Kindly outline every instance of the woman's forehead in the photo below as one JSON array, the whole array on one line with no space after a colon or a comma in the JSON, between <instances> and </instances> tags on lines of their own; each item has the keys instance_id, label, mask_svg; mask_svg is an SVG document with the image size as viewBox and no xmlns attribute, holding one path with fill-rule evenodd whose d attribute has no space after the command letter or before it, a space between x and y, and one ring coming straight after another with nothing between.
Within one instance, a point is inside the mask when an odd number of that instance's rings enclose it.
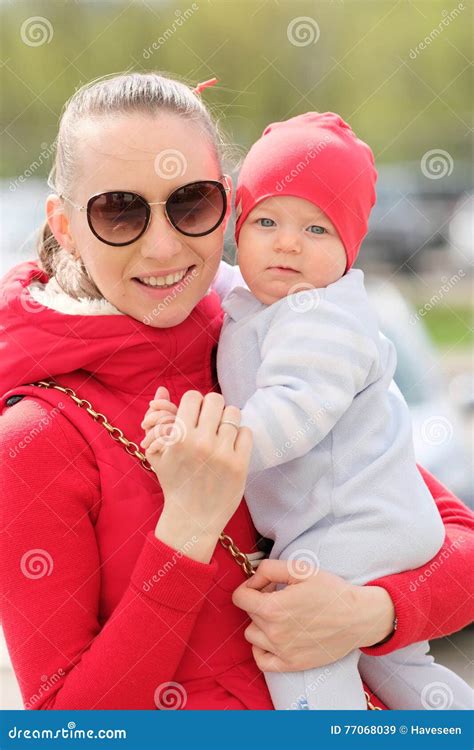
<instances>
[{"instance_id":1,"label":"woman's forehead","mask_svg":"<svg viewBox=\"0 0 474 750\"><path fill-rule=\"evenodd\" d=\"M146 182L156 185L158 179L167 183L166 192L173 188L175 183L180 184L203 178L219 178L219 166L208 134L194 121L187 121L175 115L167 114L154 117L138 114L90 118L80 123L76 142L78 146L78 177L86 189L93 192L121 187L139 191L146 187Z\"/></svg>"}]
</instances>

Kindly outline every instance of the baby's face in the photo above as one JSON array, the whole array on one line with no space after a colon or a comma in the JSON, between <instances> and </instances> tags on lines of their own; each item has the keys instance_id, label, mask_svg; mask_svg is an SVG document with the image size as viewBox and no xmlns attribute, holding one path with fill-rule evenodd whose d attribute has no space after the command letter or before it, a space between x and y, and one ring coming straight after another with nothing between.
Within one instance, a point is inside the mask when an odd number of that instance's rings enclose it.
<instances>
[{"instance_id":1,"label":"baby's face","mask_svg":"<svg viewBox=\"0 0 474 750\"><path fill-rule=\"evenodd\" d=\"M253 209L242 226L239 237L238 250L238 261L241 272L252 293L264 304L270 304L292 293L313 287L322 288L336 281L344 274L346 266L346 256L343 244L335 228L323 212L309 201L291 196L278 196L264 200Z\"/></svg>"}]
</instances>

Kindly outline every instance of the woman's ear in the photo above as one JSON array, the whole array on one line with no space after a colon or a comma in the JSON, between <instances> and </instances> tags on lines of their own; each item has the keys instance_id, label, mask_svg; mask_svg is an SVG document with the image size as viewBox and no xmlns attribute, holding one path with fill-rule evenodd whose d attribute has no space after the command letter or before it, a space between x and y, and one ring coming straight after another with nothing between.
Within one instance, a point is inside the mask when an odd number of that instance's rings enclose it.
<instances>
[{"instance_id":1,"label":"woman's ear","mask_svg":"<svg viewBox=\"0 0 474 750\"><path fill-rule=\"evenodd\" d=\"M56 194L50 194L46 200L46 210L47 220L52 233L60 246L75 256L76 255L75 246L70 230L70 223L66 213L63 201Z\"/></svg>"},{"instance_id":2,"label":"woman's ear","mask_svg":"<svg viewBox=\"0 0 474 750\"><path fill-rule=\"evenodd\" d=\"M233 194L233 185L231 176L227 174L223 174L224 181L224 185L230 190L226 193L227 197L227 208L225 216L222 223L223 231L225 232L230 217L232 212Z\"/></svg>"}]
</instances>

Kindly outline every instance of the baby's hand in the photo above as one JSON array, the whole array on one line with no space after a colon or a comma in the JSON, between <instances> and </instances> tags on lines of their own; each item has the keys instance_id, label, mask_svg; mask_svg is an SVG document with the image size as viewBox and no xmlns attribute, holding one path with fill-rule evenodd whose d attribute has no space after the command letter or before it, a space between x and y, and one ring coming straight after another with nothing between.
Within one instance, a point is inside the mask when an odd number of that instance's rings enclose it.
<instances>
[{"instance_id":1,"label":"baby's hand","mask_svg":"<svg viewBox=\"0 0 474 750\"><path fill-rule=\"evenodd\" d=\"M152 400L141 424L146 434L140 445L144 450L148 450L153 453L159 453L166 443L162 438L168 436L172 431L177 411L177 407L169 399L169 391L164 387L159 387L156 392L154 399Z\"/></svg>"}]
</instances>

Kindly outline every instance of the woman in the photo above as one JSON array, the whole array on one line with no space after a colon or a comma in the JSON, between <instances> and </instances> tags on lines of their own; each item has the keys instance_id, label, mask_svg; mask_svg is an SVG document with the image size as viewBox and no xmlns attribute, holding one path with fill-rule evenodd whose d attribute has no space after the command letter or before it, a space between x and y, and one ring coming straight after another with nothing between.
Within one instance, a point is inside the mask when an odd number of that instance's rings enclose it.
<instances>
[{"instance_id":1,"label":"woman","mask_svg":"<svg viewBox=\"0 0 474 750\"><path fill-rule=\"evenodd\" d=\"M230 425L239 418L239 409L224 404L215 379L214 355L222 320L219 293L224 294L230 270L221 264L224 231L230 210L230 180L221 174L219 136L200 98L183 85L151 73L118 76L83 87L70 100L61 121L54 174L55 194L47 198L47 221L40 247L40 262L17 265L3 280L1 320L5 333L1 394L0 446L4 457L1 494L6 541L2 548L3 628L26 709L151 709L155 708L272 709L260 669L304 669L331 662L358 645L378 654L413 641L445 634L466 625L471 616L460 580L472 563L472 519L468 511L427 473L423 474L445 520L447 538L432 576L420 584L421 570L395 576L356 588L327 573L292 582L278 562L263 561L254 577L245 583L246 553L257 558L256 533L242 497L251 447L250 432ZM182 409L180 464L170 464L160 487L137 446L143 436L140 424L159 384ZM295 583L281 591L271 591L278 582ZM67 390L50 387L53 379Z\"/></svg>"}]
</instances>

